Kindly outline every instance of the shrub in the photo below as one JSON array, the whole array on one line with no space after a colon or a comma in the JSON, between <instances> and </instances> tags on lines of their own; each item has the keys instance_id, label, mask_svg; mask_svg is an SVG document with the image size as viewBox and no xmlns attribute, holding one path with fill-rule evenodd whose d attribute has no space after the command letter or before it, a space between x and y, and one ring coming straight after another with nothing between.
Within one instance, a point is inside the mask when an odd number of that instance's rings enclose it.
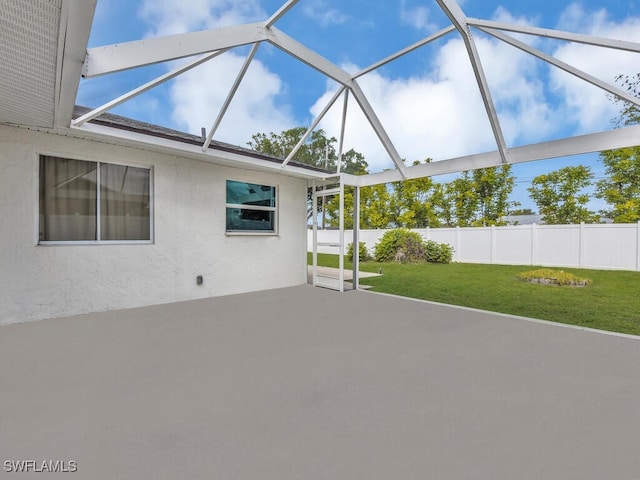
<instances>
[{"instance_id":1,"label":"shrub","mask_svg":"<svg viewBox=\"0 0 640 480\"><path fill-rule=\"evenodd\" d=\"M421 236L417 233L404 228L399 228L387 231L375 246L374 259L379 262L389 262L393 261L402 262L417 262L426 261L426 249Z\"/></svg>"},{"instance_id":2,"label":"shrub","mask_svg":"<svg viewBox=\"0 0 640 480\"><path fill-rule=\"evenodd\" d=\"M591 284L591 280L589 279L577 277L577 276L567 272L549 269L539 269L532 271L524 272L518 275L520 279L534 283L549 284L563 286L585 286Z\"/></svg>"},{"instance_id":3,"label":"shrub","mask_svg":"<svg viewBox=\"0 0 640 480\"><path fill-rule=\"evenodd\" d=\"M439 243L432 240L425 241L426 251L426 259L428 262L450 264L453 258L453 247L447 244L443 243Z\"/></svg>"},{"instance_id":4,"label":"shrub","mask_svg":"<svg viewBox=\"0 0 640 480\"><path fill-rule=\"evenodd\" d=\"M443 244L433 241L423 241L422 237L416 232L411 231L405 228L397 228L386 232L374 248L374 259L379 262L420 263L418 262L450 263L453 258L453 248L447 244Z\"/></svg>"},{"instance_id":5,"label":"shrub","mask_svg":"<svg viewBox=\"0 0 640 480\"><path fill-rule=\"evenodd\" d=\"M371 255L370 255L365 242L359 242L359 261L363 262L371 259ZM353 255L353 243L349 243L347 250L347 259L352 261Z\"/></svg>"}]
</instances>

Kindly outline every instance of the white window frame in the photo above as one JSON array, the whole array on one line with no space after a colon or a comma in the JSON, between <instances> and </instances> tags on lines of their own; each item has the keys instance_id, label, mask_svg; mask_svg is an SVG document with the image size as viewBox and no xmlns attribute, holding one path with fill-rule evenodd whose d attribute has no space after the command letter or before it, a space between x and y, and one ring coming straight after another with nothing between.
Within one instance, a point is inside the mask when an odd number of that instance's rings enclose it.
<instances>
[{"instance_id":1,"label":"white window frame","mask_svg":"<svg viewBox=\"0 0 640 480\"><path fill-rule=\"evenodd\" d=\"M153 166L139 164L114 161L104 161L100 159L90 158L81 158L74 155L70 155L56 152L38 152L36 155L37 172L36 173L36 210L37 214L36 219L36 246L43 246L70 245L150 245L155 243L155 211L154 170ZM96 184L97 191L96 200L96 236L99 240L53 240L45 241L40 239L40 161L41 157L52 157L70 160L89 162L97 164L96 175L97 175ZM101 212L100 171L101 173L100 164L107 164L144 169L149 171L149 240L100 240L101 227L100 216Z\"/></svg>"},{"instance_id":2,"label":"white window frame","mask_svg":"<svg viewBox=\"0 0 640 480\"><path fill-rule=\"evenodd\" d=\"M278 184L264 183L259 181L234 178L227 178L224 183L225 187L224 191L225 199L225 235L230 236L279 236L279 203L280 187ZM227 187L227 181L250 184L275 188L275 207L256 206L243 204L226 203ZM230 208L246 210L265 211L274 212L274 230L227 230L226 226L227 210Z\"/></svg>"}]
</instances>

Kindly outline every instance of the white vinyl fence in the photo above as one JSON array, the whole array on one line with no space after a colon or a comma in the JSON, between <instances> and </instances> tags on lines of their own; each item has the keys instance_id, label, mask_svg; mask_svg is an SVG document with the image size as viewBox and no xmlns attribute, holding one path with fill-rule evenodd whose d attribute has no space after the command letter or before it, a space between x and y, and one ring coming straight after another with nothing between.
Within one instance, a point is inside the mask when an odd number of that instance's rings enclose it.
<instances>
[{"instance_id":1,"label":"white vinyl fence","mask_svg":"<svg viewBox=\"0 0 640 480\"><path fill-rule=\"evenodd\" d=\"M566 225L532 225L497 227L465 228L431 228L414 230L422 235L424 239L449 244L454 248L454 261L466 263L533 265L601 269L629 270L640 271L640 221L636 224L588 224ZM373 252L373 247L387 230L360 230L360 241L365 243L370 252ZM318 230L318 241L338 243L338 230ZM329 247L318 247L318 252L337 254L339 250ZM345 230L345 246L352 241L353 234L351 230ZM312 231L308 230L308 250L312 251Z\"/></svg>"}]
</instances>

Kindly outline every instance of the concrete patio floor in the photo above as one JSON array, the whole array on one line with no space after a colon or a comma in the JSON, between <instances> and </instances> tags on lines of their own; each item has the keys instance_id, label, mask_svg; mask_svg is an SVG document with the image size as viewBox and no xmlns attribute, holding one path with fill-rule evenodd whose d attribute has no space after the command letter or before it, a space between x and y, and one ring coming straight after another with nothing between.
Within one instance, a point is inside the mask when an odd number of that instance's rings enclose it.
<instances>
[{"instance_id":1,"label":"concrete patio floor","mask_svg":"<svg viewBox=\"0 0 640 480\"><path fill-rule=\"evenodd\" d=\"M305 286L263 292L0 327L0 478L165 479L489 479L640 479L640 340L364 292L339 293ZM8 474L6 461L77 461L76 474Z\"/></svg>"}]
</instances>

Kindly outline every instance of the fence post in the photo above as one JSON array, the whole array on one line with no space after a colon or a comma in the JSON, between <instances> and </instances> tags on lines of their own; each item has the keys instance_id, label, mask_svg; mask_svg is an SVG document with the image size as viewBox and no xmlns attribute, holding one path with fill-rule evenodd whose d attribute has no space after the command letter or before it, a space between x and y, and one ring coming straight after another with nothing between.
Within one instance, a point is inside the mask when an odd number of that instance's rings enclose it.
<instances>
[{"instance_id":1,"label":"fence post","mask_svg":"<svg viewBox=\"0 0 640 480\"><path fill-rule=\"evenodd\" d=\"M585 241L584 237L585 233L585 226L584 222L580 222L579 233L579 267L582 268L584 267L585 245Z\"/></svg>"},{"instance_id":2,"label":"fence post","mask_svg":"<svg viewBox=\"0 0 640 480\"><path fill-rule=\"evenodd\" d=\"M455 226L456 230L455 249L455 261L460 261L460 226Z\"/></svg>"},{"instance_id":3,"label":"fence post","mask_svg":"<svg viewBox=\"0 0 640 480\"><path fill-rule=\"evenodd\" d=\"M640 271L640 221L638 221L637 228L637 248L636 267L636 271Z\"/></svg>"},{"instance_id":4,"label":"fence post","mask_svg":"<svg viewBox=\"0 0 640 480\"><path fill-rule=\"evenodd\" d=\"M494 264L495 262L496 250L496 229L494 225L493 226L492 224L490 234L491 232L491 241L490 239L491 244L490 249L491 247L490 256L490 264Z\"/></svg>"},{"instance_id":5,"label":"fence post","mask_svg":"<svg viewBox=\"0 0 640 480\"><path fill-rule=\"evenodd\" d=\"M533 266L537 265L537 236L536 223L531 224L531 265Z\"/></svg>"}]
</instances>

